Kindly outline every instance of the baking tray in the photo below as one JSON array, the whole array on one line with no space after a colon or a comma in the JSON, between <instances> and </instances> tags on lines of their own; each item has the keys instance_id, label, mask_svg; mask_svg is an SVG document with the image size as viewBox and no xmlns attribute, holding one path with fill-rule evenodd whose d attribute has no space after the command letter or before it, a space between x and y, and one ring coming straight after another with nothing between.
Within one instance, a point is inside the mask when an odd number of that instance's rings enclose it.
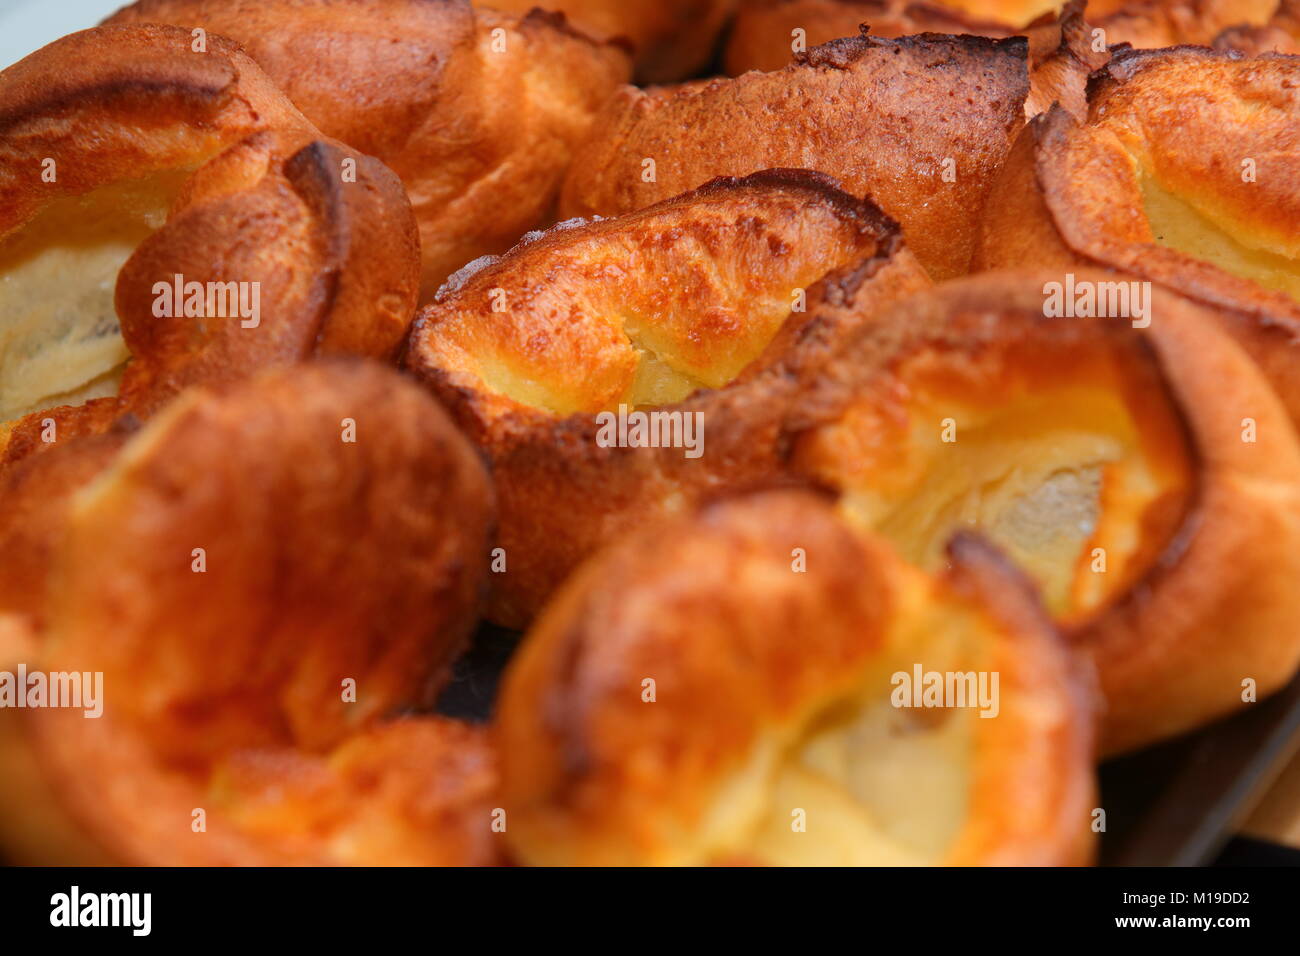
<instances>
[{"instance_id":1,"label":"baking tray","mask_svg":"<svg viewBox=\"0 0 1300 956\"><path fill-rule=\"evenodd\" d=\"M1300 746L1300 679L1299 675L1285 689L1231 717L1199 731L1103 764L1100 769L1101 805L1106 811L1106 831L1101 835L1099 863L1120 866L1195 866L1213 863L1242 822ZM478 722L489 719L503 669L522 635L486 624L479 629L471 649L456 662L452 679L437 703L438 713Z\"/></svg>"},{"instance_id":2,"label":"baking tray","mask_svg":"<svg viewBox=\"0 0 1300 956\"><path fill-rule=\"evenodd\" d=\"M1101 805L1107 809L1108 829L1101 843L1101 863L1134 866L1194 866L1211 862L1300 747L1300 679L1298 675L1285 689L1206 729L1110 762L1101 767Z\"/></svg>"}]
</instances>

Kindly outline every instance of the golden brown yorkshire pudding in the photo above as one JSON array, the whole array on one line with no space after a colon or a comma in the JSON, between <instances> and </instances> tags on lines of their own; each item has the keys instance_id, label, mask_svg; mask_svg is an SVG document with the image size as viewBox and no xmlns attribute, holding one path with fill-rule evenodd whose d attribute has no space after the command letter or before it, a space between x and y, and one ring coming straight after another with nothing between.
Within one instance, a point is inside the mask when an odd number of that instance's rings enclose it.
<instances>
[{"instance_id":1,"label":"golden brown yorkshire pudding","mask_svg":"<svg viewBox=\"0 0 1300 956\"><path fill-rule=\"evenodd\" d=\"M1255 364L1220 328L1213 314L1158 287L1129 289L1146 318L1090 318L1099 303L1122 301L1127 276L1085 272L996 273L960 280L913 296L859 329L856 338L825 365L795 405L789 442L791 469L841 493L841 509L850 520L889 539L906 559L930 570L944 566L944 545L958 529L984 533L1037 582L1053 615L1096 664L1108 703L1101 734L1102 752L1114 753L1180 732L1242 706L1243 680L1252 679L1262 695L1285 684L1300 661L1300 592L1300 446L1284 409ZM1051 305L1068 294L1075 318Z\"/></svg>"},{"instance_id":2,"label":"golden brown yorkshire pudding","mask_svg":"<svg viewBox=\"0 0 1300 956\"><path fill-rule=\"evenodd\" d=\"M1104 66L1107 48L1126 42L1136 48L1151 49L1185 44L1214 45L1249 52L1293 52L1300 35L1300 0L1132 0L1111 4L1087 3L1075 0L1032 21L998 18L994 5L968 4L970 12L932 0L751 0L737 13L723 58L727 74L735 76L752 69L776 70L790 62L798 49L857 34L860 24L869 24L872 35L894 37L930 32L1006 37L1019 34L1029 37L1032 88L1026 112L1031 116L1050 108L1054 94L1074 114L1073 99L1081 96L1087 72ZM1086 67L1062 97L1057 74L1066 69L1073 75L1079 73L1075 60ZM1069 36L1062 44L1062 27Z\"/></svg>"},{"instance_id":3,"label":"golden brown yorkshire pudding","mask_svg":"<svg viewBox=\"0 0 1300 956\"><path fill-rule=\"evenodd\" d=\"M451 272L480 255L504 252L525 232L547 222L574 146L587 132L596 111L630 75L630 62L622 46L594 41L568 27L563 17L524 7L518 17L470 7L468 0L204 0L141 0L115 15L110 22L158 21L202 28L237 40L307 116L327 134L381 159L402 177L419 223L423 262L422 291L426 301Z\"/></svg>"},{"instance_id":4,"label":"golden brown yorkshire pudding","mask_svg":"<svg viewBox=\"0 0 1300 956\"><path fill-rule=\"evenodd\" d=\"M480 6L522 14L538 6L562 12L578 27L594 36L606 38L624 38L635 48L637 81L645 83L672 82L696 75L709 65L719 36L738 0L544 0L485 0Z\"/></svg>"},{"instance_id":5,"label":"golden brown yorkshire pudding","mask_svg":"<svg viewBox=\"0 0 1300 956\"><path fill-rule=\"evenodd\" d=\"M1293 0L1165 0L1127 0L1103 11L1093 1L1088 4L1089 19L1104 32L1104 40L1111 45L1127 43L1137 49L1156 49L1179 45L1209 45L1222 35L1229 39L1243 32L1252 34L1279 16L1285 16L1284 9L1294 4Z\"/></svg>"},{"instance_id":6,"label":"golden brown yorkshire pudding","mask_svg":"<svg viewBox=\"0 0 1300 956\"><path fill-rule=\"evenodd\" d=\"M145 417L186 385L230 378L316 354L349 353L390 357L413 315L418 283L418 244L410 209L398 178L377 161L323 138L235 45L214 37L199 52L190 33L170 26L100 27L65 37L0 73L0 459L13 460L77 434L102 431L123 412Z\"/></svg>"},{"instance_id":7,"label":"golden brown yorkshire pudding","mask_svg":"<svg viewBox=\"0 0 1300 956\"><path fill-rule=\"evenodd\" d=\"M385 723L394 712L429 704L473 626L485 572L491 497L486 475L472 449L426 392L377 364L336 362L273 370L217 392L190 389L126 442L104 467L74 490L58 494L65 513L41 548L11 546L15 498L43 493L40 481L17 482L21 469L65 476L62 488L77 484L65 462L84 439L26 460L6 476L0 516L2 578L17 566L39 581L43 614L10 614L0 647L0 670L83 675L101 674L90 720L78 709L0 709L0 847L16 862L219 863L305 863L478 862L492 858L490 806L492 759L479 732L448 721L412 717ZM14 635L14 621L26 622L26 639Z\"/></svg>"},{"instance_id":8,"label":"golden brown yorkshire pudding","mask_svg":"<svg viewBox=\"0 0 1300 956\"><path fill-rule=\"evenodd\" d=\"M660 513L673 513L707 493L769 481L779 470L775 435L785 383L750 385L760 369L811 362L874 307L929 282L902 244L896 226L873 206L839 191L828 177L802 170L771 170L738 180L719 180L675 199L617 219L562 224L521 244L504 257L464 270L417 319L408 346L407 365L429 383L490 460L502 514L491 617L512 627L525 624L574 565L611 536ZM812 337L802 334L813 304L837 317Z\"/></svg>"},{"instance_id":9,"label":"golden brown yorkshire pudding","mask_svg":"<svg viewBox=\"0 0 1300 956\"><path fill-rule=\"evenodd\" d=\"M1011 36L1017 32L1012 24L1001 20L982 19L941 3L910 0L748 0L738 11L733 21L724 53L724 69L728 75L737 76L750 70L776 71L791 63L801 51L840 38L857 36L861 25L869 25L872 36L901 37L923 33L968 34L998 38Z\"/></svg>"},{"instance_id":10,"label":"golden brown yorkshire pudding","mask_svg":"<svg viewBox=\"0 0 1300 956\"><path fill-rule=\"evenodd\" d=\"M1109 59L1105 44L1085 21L1083 0L1072 0L1057 13L1049 13L1022 29L1001 22L977 19L949 6L911 0L761 0L743 6L733 25L725 54L725 70L733 77L754 69L767 71L781 69L807 47L858 34L860 25L868 25L873 36L900 37L923 33L968 34L997 38L1024 34L1029 40L1030 92L1025 102L1025 115L1033 117L1058 101L1073 113L1084 111L1087 77Z\"/></svg>"},{"instance_id":11,"label":"golden brown yorkshire pudding","mask_svg":"<svg viewBox=\"0 0 1300 956\"><path fill-rule=\"evenodd\" d=\"M1273 52L1294 55L1300 54L1300 0L1282 0L1274 14L1266 23L1236 25L1224 31L1215 38L1214 47L1222 49L1232 49L1251 55Z\"/></svg>"},{"instance_id":12,"label":"golden brown yorkshire pudding","mask_svg":"<svg viewBox=\"0 0 1300 956\"><path fill-rule=\"evenodd\" d=\"M1264 22L1279 5L1279 0L1088 0L1087 8L1090 20L1097 23L1122 21L1125 16L1160 17L1182 32L1174 42L1207 42L1192 36L1203 37L1231 24ZM969 14L1017 26L1029 25L1036 17L1044 17L1062 6L1061 0L936 0L942 5L957 8ZM1131 42L1126 36L1110 42ZM1280 0L1284 5L1292 0Z\"/></svg>"},{"instance_id":13,"label":"golden brown yorkshire pudding","mask_svg":"<svg viewBox=\"0 0 1300 956\"><path fill-rule=\"evenodd\" d=\"M510 847L522 862L551 865L707 864L868 865L921 864L1080 864L1091 858L1092 698L1026 582L976 538L955 540L946 572L933 579L905 564L879 538L858 536L815 496L779 491L714 505L620 541L588 562L563 588L532 629L507 670L495 726ZM930 698L941 707L915 707L920 686L931 674L963 676L962 697Z\"/></svg>"},{"instance_id":14,"label":"golden brown yorkshire pudding","mask_svg":"<svg viewBox=\"0 0 1300 956\"><path fill-rule=\"evenodd\" d=\"M1264 369L1295 420L1300 421L1300 232L1300 133L1294 119L1300 107L1300 59L1278 56L1252 58L1194 47L1159 51L1121 51L1092 85L1084 123L1055 110L1024 130L989 196L975 267L1096 265L1155 282L1216 308L1225 327Z\"/></svg>"},{"instance_id":15,"label":"golden brown yorkshire pudding","mask_svg":"<svg viewBox=\"0 0 1300 956\"><path fill-rule=\"evenodd\" d=\"M966 272L986 191L1023 120L1022 109L1027 92L1026 40L936 36L884 39L864 35L815 47L786 69L649 91L628 88L608 104L593 136L580 148L564 185L560 212L572 216L620 214L666 199L720 175L741 175L772 167L813 167L834 176L854 195L868 195L899 223L917 258L937 280ZM958 86L970 95L955 96Z\"/></svg>"}]
</instances>

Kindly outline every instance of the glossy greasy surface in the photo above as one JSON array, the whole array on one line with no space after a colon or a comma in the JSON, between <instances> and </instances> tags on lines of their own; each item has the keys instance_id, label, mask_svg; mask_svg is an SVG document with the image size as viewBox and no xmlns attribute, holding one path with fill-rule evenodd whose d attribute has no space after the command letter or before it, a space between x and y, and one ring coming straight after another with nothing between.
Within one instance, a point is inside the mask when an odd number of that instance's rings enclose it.
<instances>
[{"instance_id":1,"label":"glossy greasy surface","mask_svg":"<svg viewBox=\"0 0 1300 956\"><path fill-rule=\"evenodd\" d=\"M498 544L509 558L491 580L490 618L505 626L523 627L576 564L596 547L658 516L677 514L702 497L777 481L782 470L779 425L794 378L767 372L815 362L882 306L930 283L891 222L873 206L839 191L827 177L801 170L771 170L738 180L722 180L639 213L605 221L558 226L451 282L438 302L422 312L412 331L405 361L437 394L491 462L501 513ZM697 425L700 454L687 458L683 447L622 447L602 436L598 413L621 401L659 406L656 411Z\"/></svg>"},{"instance_id":2,"label":"glossy greasy surface","mask_svg":"<svg viewBox=\"0 0 1300 956\"><path fill-rule=\"evenodd\" d=\"M422 367L435 368L454 381L491 394L491 407L503 412L516 404L559 416L629 406L677 403L699 388L722 388L759 356L798 303L798 293L876 247L877 237L864 213L816 182L792 176L767 188L757 182L738 188L719 188L619 219L567 224L521 245L507 256L459 276L421 316L412 340L412 354Z\"/></svg>"}]
</instances>

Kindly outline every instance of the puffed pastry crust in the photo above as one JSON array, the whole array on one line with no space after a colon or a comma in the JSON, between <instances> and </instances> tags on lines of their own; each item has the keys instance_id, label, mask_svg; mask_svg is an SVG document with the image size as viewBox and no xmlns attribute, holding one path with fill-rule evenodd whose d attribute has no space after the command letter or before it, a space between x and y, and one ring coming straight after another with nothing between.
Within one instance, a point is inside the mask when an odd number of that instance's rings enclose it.
<instances>
[{"instance_id":1,"label":"puffed pastry crust","mask_svg":"<svg viewBox=\"0 0 1300 956\"><path fill-rule=\"evenodd\" d=\"M1300 134L1294 120L1300 108L1300 58L1270 55L1247 59L1236 53L1181 46L1164 51L1120 51L1090 85L1088 114L1080 121L1056 109L1026 126L992 189L975 258L976 269L1042 266L1101 266L1155 282L1212 307L1222 325L1261 366L1296 422L1300 422L1300 241L1294 224L1300 220Z\"/></svg>"},{"instance_id":2,"label":"puffed pastry crust","mask_svg":"<svg viewBox=\"0 0 1300 956\"><path fill-rule=\"evenodd\" d=\"M1007 552L1040 586L1049 609L1082 653L1094 660L1106 701L1098 745L1104 755L1126 751L1193 728L1245 706L1247 685L1264 695L1287 684L1300 664L1300 640L1293 625L1300 615L1300 443L1283 405L1259 368L1222 329L1213 312L1154 286L1145 328L1134 328L1130 318L1045 315L1049 286L1067 281L1065 270L979 275L917 293L862 326L793 401L787 444L792 471L840 494L840 508L853 521L890 539L908 559L932 571L943 568L943 545L956 530L978 530ZM1071 280L1085 285L1127 280L1108 273L1080 271Z\"/></svg>"},{"instance_id":3,"label":"puffed pastry crust","mask_svg":"<svg viewBox=\"0 0 1300 956\"><path fill-rule=\"evenodd\" d=\"M843 193L829 177L801 170L772 170L737 180L723 179L645 210L614 219L565 223L527 240L502 258L478 263L453 279L413 325L405 364L430 385L490 461L501 508L499 542L504 562L494 569L491 617L508 626L525 625L567 573L596 546L654 516L681 510L701 497L772 482L781 475L776 435L784 378L761 371L811 364L875 308L929 282L890 220L871 204ZM604 416L641 408L699 425L700 454L689 457L684 447L610 446ZM819 314L817 335L805 334L805 321Z\"/></svg>"},{"instance_id":4,"label":"puffed pastry crust","mask_svg":"<svg viewBox=\"0 0 1300 956\"><path fill-rule=\"evenodd\" d=\"M161 22L205 29L238 41L304 114L326 134L380 159L397 173L408 191L420 231L422 300L427 301L449 274L480 255L504 253L525 231L547 224L575 144L587 134L599 108L630 75L630 61L621 42L595 41L566 22L562 15L544 12L530 3L513 13L473 7L465 0L142 0L117 13L109 22Z\"/></svg>"},{"instance_id":5,"label":"puffed pastry crust","mask_svg":"<svg viewBox=\"0 0 1300 956\"><path fill-rule=\"evenodd\" d=\"M379 162L320 134L236 45L213 35L199 52L189 31L164 26L107 26L65 36L0 74L0 305L10 336L0 375L0 461L12 462L77 435L103 432L125 413L145 419L187 385L227 380L315 355L352 354L391 358L410 322L418 289L418 240L409 204L397 177ZM160 292L199 284L211 314L186 315L181 294L160 311ZM260 311L234 314L211 295L219 286L260 302Z\"/></svg>"},{"instance_id":6,"label":"puffed pastry crust","mask_svg":"<svg viewBox=\"0 0 1300 956\"><path fill-rule=\"evenodd\" d=\"M507 671L495 725L511 849L522 862L551 865L736 864L1080 864L1092 857L1091 688L1024 581L985 544L968 536L952 543L950 569L933 579L905 564L880 539L855 533L823 500L803 493L773 492L711 505L624 539L595 556L573 576L526 637ZM891 706L894 673L924 670L998 672L1000 709L992 720L957 706L923 712Z\"/></svg>"},{"instance_id":7,"label":"puffed pastry crust","mask_svg":"<svg viewBox=\"0 0 1300 956\"><path fill-rule=\"evenodd\" d=\"M189 390L105 460L102 438L74 440L47 455L33 456L4 477L0 564L38 582L36 608L0 594L0 667L103 673L102 717L86 720L78 709L0 710L0 847L17 862L150 864L481 863L496 859L490 815L495 763L481 731L441 718L391 716L430 705L477 619L492 510L489 480L472 449L425 391L380 365L337 360L267 372L219 390ZM39 542L9 505L42 491L41 476L62 475L62 516ZM194 828L194 808L205 810L205 828ZM80 473L65 460L85 451Z\"/></svg>"}]
</instances>

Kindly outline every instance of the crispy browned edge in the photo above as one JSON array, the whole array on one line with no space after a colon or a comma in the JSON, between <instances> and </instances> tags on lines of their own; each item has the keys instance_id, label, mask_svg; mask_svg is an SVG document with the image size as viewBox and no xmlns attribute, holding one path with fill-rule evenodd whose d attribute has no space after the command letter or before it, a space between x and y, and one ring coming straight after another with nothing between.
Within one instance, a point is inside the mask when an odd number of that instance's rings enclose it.
<instances>
[{"instance_id":1,"label":"crispy browned edge","mask_svg":"<svg viewBox=\"0 0 1300 956\"><path fill-rule=\"evenodd\" d=\"M760 189L798 190L832 206L876 237L876 252L857 264L828 274L807 291L807 312L792 313L767 350L734 382L720 390L704 390L660 411L704 415L710 451L697 463L683 462L680 448L601 448L595 440L600 427L592 415L555 416L520 412L489 419L478 391L459 382L421 357L418 340L432 308L425 310L412 326L404 364L431 387L489 459L498 491L507 572L493 575L489 617L506 626L523 627L572 568L596 546L664 508L661 491L681 492L688 500L781 481L776 425L791 375L775 374L780 369L809 371L873 307L928 284L928 279L903 245L896 224L870 203L841 192L831 178L806 170L769 170L741 178L719 178L696 190L621 218L555 229L526 240L493 264L506 269L535 249L579 239L593 232L633 227L640 219L668 208L688 208L697 198Z\"/></svg>"},{"instance_id":2,"label":"crispy browned edge","mask_svg":"<svg viewBox=\"0 0 1300 956\"><path fill-rule=\"evenodd\" d=\"M732 12L740 0L583 0L549 0L547 6L561 13L578 28L590 35L624 44L636 57L636 82L643 84L673 82L696 74L709 65L720 35L729 23ZM539 6L535 0L498 0L482 4L521 15Z\"/></svg>"},{"instance_id":3,"label":"crispy browned edge","mask_svg":"<svg viewBox=\"0 0 1300 956\"><path fill-rule=\"evenodd\" d=\"M890 38L918 34L967 34L991 38L1026 36L1029 41L1030 92L1025 104L1025 116L1035 116L1059 101L1074 114L1085 108L1084 89L1089 73L1103 65L1108 54L1091 50L1091 28L1085 18L1085 0L1069 0L1057 14L1050 12L1021 28L991 19L980 19L957 8L912 0L760 0L742 8L733 25L725 56L726 73L735 77L749 70L778 70L794 60L784 29L794 24L806 30L816 43L854 35L861 28L875 36Z\"/></svg>"},{"instance_id":4,"label":"crispy browned edge","mask_svg":"<svg viewBox=\"0 0 1300 956\"><path fill-rule=\"evenodd\" d=\"M785 27L798 26L804 30L814 46L838 37L855 36L864 25L876 36L893 37L926 33L969 34L995 38L1006 37L1021 32L1007 24L970 15L958 8L916 0L751 0L740 8L731 26L723 57L724 72L733 77L750 70L771 71L785 67L795 57ZM779 55L772 55L773 35L780 43Z\"/></svg>"},{"instance_id":5,"label":"crispy browned edge","mask_svg":"<svg viewBox=\"0 0 1300 956\"><path fill-rule=\"evenodd\" d=\"M1057 108L1035 118L1020 134L991 189L972 265L975 271L1055 265L1110 269L1152 281L1214 309L1221 324L1263 369L1296 423L1300 423L1300 307L1282 294L1227 273L1217 267L1164 247L1118 243L1084 247L1070 237L1061 217L1069 211L1074 189L1053 172L1079 124L1065 110ZM1145 67L1172 60L1241 59L1241 53L1186 46L1157 50L1116 49L1109 64L1090 78L1088 92L1091 112L1103 108L1108 91L1141 74ZM1107 201L1093 189L1079 195L1084 204ZM1259 58L1266 65L1272 55Z\"/></svg>"}]
</instances>

